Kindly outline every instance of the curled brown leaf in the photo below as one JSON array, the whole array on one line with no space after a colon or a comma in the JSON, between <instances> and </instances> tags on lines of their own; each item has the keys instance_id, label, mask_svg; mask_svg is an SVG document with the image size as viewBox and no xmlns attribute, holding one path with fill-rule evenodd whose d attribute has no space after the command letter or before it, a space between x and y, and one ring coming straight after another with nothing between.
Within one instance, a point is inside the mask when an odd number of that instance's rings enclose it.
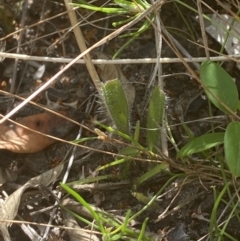
<instances>
[{"instance_id":1,"label":"curled brown leaf","mask_svg":"<svg viewBox=\"0 0 240 241\"><path fill-rule=\"evenodd\" d=\"M54 136L60 138L64 137L73 127L74 125L73 123L61 117L51 113L47 112L39 114L26 117L19 120L15 123L8 121L0 125L0 149L6 149L13 152L20 153L34 153L42 150L57 141L51 138L32 131L33 130L45 134ZM64 112L61 112L62 115L68 116L68 113ZM24 128L24 126L28 128Z\"/></svg>"}]
</instances>

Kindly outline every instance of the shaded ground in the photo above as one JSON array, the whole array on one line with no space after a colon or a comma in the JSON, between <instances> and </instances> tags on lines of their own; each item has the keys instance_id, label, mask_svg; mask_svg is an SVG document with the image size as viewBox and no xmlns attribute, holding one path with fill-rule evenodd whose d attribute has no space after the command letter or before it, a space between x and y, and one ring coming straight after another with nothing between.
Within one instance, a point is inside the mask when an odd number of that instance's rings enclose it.
<instances>
[{"instance_id":1,"label":"shaded ground","mask_svg":"<svg viewBox=\"0 0 240 241\"><path fill-rule=\"evenodd\" d=\"M145 218L149 217L148 227L150 231L156 233L160 230L173 229L168 235L168 241L197 240L209 232L209 220L214 203L212 186L221 187L222 183L216 179L202 179L197 176L197 167L204 169L205 162L199 160L199 166L196 166L196 173L186 178L180 170L172 168L172 172L179 173L179 177L166 187L164 196L160 197L153 207L144 212L136 222L135 227L140 228ZM82 187L75 187L86 201L99 207L112 214L124 216L129 208L134 213L142 209L146 203L141 196L149 197L161 189L169 179L169 175L161 174L134 189L133 184L136 178L144 174L151 166L145 162L132 162L126 179L128 183L121 186L122 173L124 173L124 166L108 168L98 175L111 175L116 177L99 184L110 184L101 188L91 187L86 190ZM208 116L208 103L198 83L189 77L183 64L163 64L163 75L171 75L165 78L165 91L168 97L167 110L168 119L175 141L180 147L187 143L188 137L186 132L180 123L181 117L186 121L197 120ZM50 108L57 107L61 109L73 110L81 115L90 103L93 106L85 121L86 125L93 129L92 118L102 119L106 118L106 113L99 111L99 103L93 97L98 98L90 78L84 65L75 65L60 77L58 81L34 100L38 103ZM67 14L31 28L23 32L20 53L38 56L46 56L46 52L52 44L56 43L49 55L53 57L75 57L79 52L73 33L66 30L70 25ZM29 179L48 170L69 158L68 152L70 145L58 142L38 153L28 154L17 154L4 150L0 150L0 165L8 170L17 172L18 177L3 184L2 189L9 195ZM60 180L56 180L55 184L47 188L47 195L43 190L31 189L24 194L19 209L19 215L25 220L41 223L48 223L50 209L41 213L42 209L53 206L56 200L52 192L56 193L56 188ZM14 92L25 97L63 68L64 64L52 63L42 63L46 68L43 75L37 78L35 73L39 68L34 61L27 62L19 60L17 67L17 75ZM122 66L122 71L135 88L136 94L132 116L132 123L139 119L145 124L146 113L142 112L147 103L146 87L153 71L154 65L150 64L139 64ZM161 11L161 19L184 48L194 57L205 56L203 49L189 42L186 37L188 30L174 4L168 3ZM68 181L77 181L83 173L83 166L86 176L93 175L96 168L112 161L114 157L101 153L93 152L78 148ZM65 11L63 1L47 1L43 9L41 3L36 0L28 6L25 21L25 27L39 21ZM156 57L154 32L149 30L124 51L121 58L135 58ZM6 35L21 26L20 22L23 10L20 6L17 12L12 11L17 5L21 6L20 2L14 3L5 0L5 7L10 13L9 19L2 24ZM2 90L10 91L14 64L14 59L5 59L1 64L0 81ZM86 41L89 46L104 37L110 30L105 32L86 23L82 28ZM88 146L115 153L121 148L117 145L106 143L97 140L83 143ZM111 56L126 40L118 37L99 50ZM210 130L210 124L206 122L188 124L192 132L197 136ZM30 240L15 223L10 229L11 240ZM39 108L29 105L19 111L15 117L23 117L43 111ZM187 20L191 23L197 41L201 35L198 24L192 21L192 14L185 9L180 9L188 16ZM227 231L237 239L240 239L237 220L232 219ZM11 98L1 95L1 114L6 114L10 107ZM70 240L65 231L52 232L48 240ZM15 52L18 38L8 38L6 51ZM176 57L170 48L164 42L162 57ZM64 221L60 209L54 217L53 225L63 225ZM64 138L68 140L74 140L78 132L77 126ZM102 28L107 26L111 29L111 19L102 21L96 24ZM176 153L169 142L169 149L170 157L176 162ZM91 22L104 16L100 14L94 14L87 20ZM219 50L218 44L211 38L212 48ZM83 130L82 137L93 135L88 130ZM235 67L231 71L231 75L240 76ZM34 227L41 236L45 230ZM144 131L141 132L141 141L145 141ZM120 184L115 188L109 182ZM9 24L11 19L15 20L14 25ZM16 106L20 102L16 100L12 106ZM221 213L224 206L220 206L218 212ZM213 109L215 115L222 114ZM87 11L79 11L84 15ZM57 42L61 35L62 41ZM224 120L220 125L225 126ZM70 104L70 108L65 105ZM221 218L226 218L227 214ZM86 227L81 223L81 227Z\"/></svg>"}]
</instances>

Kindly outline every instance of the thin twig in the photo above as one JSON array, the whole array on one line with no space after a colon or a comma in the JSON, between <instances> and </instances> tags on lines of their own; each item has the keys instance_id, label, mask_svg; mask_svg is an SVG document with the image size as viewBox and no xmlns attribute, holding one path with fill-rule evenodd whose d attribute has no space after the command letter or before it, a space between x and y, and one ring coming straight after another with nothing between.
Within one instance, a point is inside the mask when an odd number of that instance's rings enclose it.
<instances>
[{"instance_id":1,"label":"thin twig","mask_svg":"<svg viewBox=\"0 0 240 241\"><path fill-rule=\"evenodd\" d=\"M73 31L79 48L81 52L83 52L87 49L84 38L82 34L80 26L78 25L78 21L74 9L73 11L73 7L70 4L73 2L70 0L65 0L65 5L68 12L68 15L72 26L74 26ZM94 84L96 88L99 93L101 92L101 82L99 77L93 64L91 60L91 57L89 53L86 53L85 57L84 55L83 57L86 64L86 66Z\"/></svg>"},{"instance_id":2,"label":"thin twig","mask_svg":"<svg viewBox=\"0 0 240 241\"><path fill-rule=\"evenodd\" d=\"M66 58L46 57L33 56L22 54L0 52L0 57L15 59L17 58L20 59L28 61L52 62L59 63L69 63L75 59L70 58ZM128 64L150 64L157 63L158 59L156 58L140 58L138 59L116 59L112 60L100 59L92 59L93 64L121 64L119 65ZM196 62L202 62L208 59L205 57L193 57L191 58L182 58L182 59L176 58L159 58L159 62L162 63L181 63L183 59L186 63L187 62L193 63ZM240 55L227 55L221 54L221 56L218 56L210 57L210 60L215 62L224 61L234 61L238 63L240 63L240 59L239 61ZM85 64L85 61L81 59L78 60L74 62L80 64ZM215 53L219 53L216 50Z\"/></svg>"},{"instance_id":3,"label":"thin twig","mask_svg":"<svg viewBox=\"0 0 240 241\"><path fill-rule=\"evenodd\" d=\"M160 12L155 11L156 16L156 20L157 30L155 28L155 33L157 53L157 59L158 61L156 65L158 76L158 84L162 91L163 89L164 91L164 83L162 73L162 64L159 60L159 59L162 55L162 32L161 30L162 28L159 13ZM168 143L166 130L165 114L166 114L165 110L166 106L164 104L164 114L162 118L161 137L161 146L162 152L165 156L169 156L168 153Z\"/></svg>"},{"instance_id":4,"label":"thin twig","mask_svg":"<svg viewBox=\"0 0 240 241\"><path fill-rule=\"evenodd\" d=\"M10 90L10 93L13 93L15 88L16 79L17 75L17 70L19 59L15 59L14 66L13 70L12 79ZM21 22L21 26L25 26L26 17L28 6L28 1L26 0L22 2L23 7L22 5L23 8ZM23 36L23 32L21 32L19 36L19 38L17 42L17 47L16 52L19 53L20 51L20 47L22 40Z\"/></svg>"},{"instance_id":5,"label":"thin twig","mask_svg":"<svg viewBox=\"0 0 240 241\"><path fill-rule=\"evenodd\" d=\"M206 56L208 60L210 59L210 55L208 49L208 43L205 29L202 10L201 4L201 0L197 0L198 13L199 17L199 22L200 24L202 37L205 51Z\"/></svg>"}]
</instances>

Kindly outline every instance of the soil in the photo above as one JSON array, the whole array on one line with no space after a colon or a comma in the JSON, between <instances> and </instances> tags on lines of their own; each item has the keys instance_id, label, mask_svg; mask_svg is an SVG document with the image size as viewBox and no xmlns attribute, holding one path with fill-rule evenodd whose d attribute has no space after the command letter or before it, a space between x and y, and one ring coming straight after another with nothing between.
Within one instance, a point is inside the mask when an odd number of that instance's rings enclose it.
<instances>
[{"instance_id":1,"label":"soil","mask_svg":"<svg viewBox=\"0 0 240 241\"><path fill-rule=\"evenodd\" d=\"M168 241L198 240L209 232L209 222L214 204L213 189L218 194L224 184L216 179L206 179L194 174L189 176L183 175L185 170L180 170L172 166L172 173L178 173L179 177L172 181L164 190L165 195L158 198L154 205L141 214L135 221L134 228L140 229L145 218L150 217L147 225L148 231L159 235L164 233ZM104 187L100 188L92 187L87 188L76 187L77 192L88 202L114 215L125 216L128 210L135 214L147 204L144 198L155 194L169 181L170 175L163 173L159 174L141 185L134 185L137 178L147 172L152 166L146 162L132 161L127 174L125 165L114 166L98 173L93 173L98 167L116 160L113 155L76 148L75 157L67 182L78 181L81 175L112 175L110 180L98 182ZM192 79L182 63L163 64L163 75L170 75L164 79L165 85L164 90L167 96L167 104L166 111L172 134L179 148L189 141L186 131L181 124L182 119L187 122L198 120L209 116L208 109L208 101L199 83ZM83 122L91 129L96 128L91 121L95 118L100 120L109 119L106 111L101 111L101 103L87 71L85 65L76 64L69 69L48 89L35 98L34 102L50 108L67 109L82 114L89 105L93 106ZM8 181L3 184L1 189L9 195L31 178L41 174L67 160L72 155L67 152L72 148L69 144L58 142L38 153L24 154L15 153L5 150L0 150L0 165L6 173L11 173ZM56 18L30 28L23 32L20 53L36 56L46 56L50 46L55 44L47 56L73 58L80 53L73 33L68 31L70 24L67 13ZM194 57L200 57L205 56L204 49L189 41L189 32L179 12L183 13L194 32L195 40L201 40L201 31L198 24L192 20L194 15L191 11L179 5L180 11L173 2L169 1L161 10L161 19L166 27L185 49ZM60 178L49 187L43 187L48 190L46 195L41 189L31 189L26 191L22 197L17 219L40 223L47 223L56 200ZM149 94L146 90L154 68L154 64L121 65L123 73L134 87L136 94L132 114L133 127L138 119L144 127L146 121L147 111L141 111L146 107ZM45 66L45 72L38 78L34 77L40 66L36 67L37 62L18 60L17 65L16 81L13 93L25 97L35 90L65 66L64 64L47 62L38 64ZM33 0L27 7L24 26L29 26L40 21L66 11L62 0L51 1L39 1ZM121 54L121 58L154 58L156 54L154 31L150 29L138 38ZM97 13L89 17L87 23L81 27L88 47L98 41L113 30L112 23L115 18L105 19L93 25L88 24L96 20L103 18L105 14ZM8 19L4 21L0 18L3 31L6 35L21 27L21 19L24 9L21 1L5 1L4 6L9 13ZM0 88L5 91L10 92L15 59L5 59L0 65ZM118 144L105 142L100 140L85 141L84 145L104 151L116 153L123 147ZM117 38L90 53L94 56L98 50L110 56L125 42L126 38ZM211 123L202 121L187 124L194 135L198 136L211 130ZM0 100L0 112L4 115L21 101L17 99L12 103L12 98L1 93ZM41 108L29 104L23 108L15 115L14 119L43 112ZM22 230L19 225L13 224L9 230L12 240L31 240ZM225 230L236 239L240 241L239 219L232 219ZM16 53L20 35L7 38L6 52ZM60 231L56 234L52 228L48 240L70 240L66 231ZM176 57L172 50L167 44L163 42L162 57ZM63 217L60 208L53 220L54 225L63 225ZM178 162L173 145L168 142L169 156L174 162ZM76 138L79 128L75 127L64 139L70 141ZM209 36L210 47L218 51L220 47L216 41ZM239 70L233 66L231 73L239 85ZM90 131L82 129L82 137L95 136ZM196 158L199 168L211 164ZM218 218L226 207L221 203L217 211ZM39 235L43 235L44 228L33 227ZM145 138L144 131L140 132L140 140L144 146ZM79 17L89 12L85 10L78 10ZM228 121L224 120L219 124L219 128L223 128ZM213 113L217 116L222 114L213 107ZM229 210L221 218L221 222L227 218ZM191 160L186 165L190 170L193 165ZM184 1L196 8L193 1ZM129 182L121 186L122 179ZM215 10L219 10L219 6L212 5ZM48 207L53 207L46 211L40 211ZM80 227L85 228L84 224L80 222ZM204 9L205 13L209 13L209 9ZM65 107L69 104L75 108ZM17 178L11 178L17 173ZM106 31L101 30L108 27Z\"/></svg>"}]
</instances>

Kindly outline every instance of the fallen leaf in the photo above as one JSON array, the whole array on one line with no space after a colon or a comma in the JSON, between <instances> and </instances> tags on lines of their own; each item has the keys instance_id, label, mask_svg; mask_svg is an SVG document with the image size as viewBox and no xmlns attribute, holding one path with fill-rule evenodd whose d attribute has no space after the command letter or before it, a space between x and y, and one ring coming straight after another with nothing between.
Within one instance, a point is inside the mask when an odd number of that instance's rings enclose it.
<instances>
[{"instance_id":1,"label":"fallen leaf","mask_svg":"<svg viewBox=\"0 0 240 241\"><path fill-rule=\"evenodd\" d=\"M6 149L13 152L20 153L34 153L42 150L57 141L56 140L32 131L29 129L40 132L44 134L51 135L59 138L63 138L74 126L73 123L61 117L51 113L46 112L39 114L25 117L15 122L20 124L29 128L31 128L27 129L17 124L8 121L0 125L0 149ZM69 113L65 112L61 112L60 114L65 115L71 117Z\"/></svg>"},{"instance_id":2,"label":"fallen leaf","mask_svg":"<svg viewBox=\"0 0 240 241\"><path fill-rule=\"evenodd\" d=\"M58 178L62 172L64 167L64 163L61 163L61 164L52 169L51 169L44 173L31 179L23 185L23 186L19 188L9 196L6 199L3 203L0 203L0 214L1 220L14 220L18 212L19 207L22 195L27 188L35 188L41 185L43 186L47 186L51 183L55 182ZM0 230L5 241L10 241L11 239L8 230L9 223L5 222L0 222Z\"/></svg>"},{"instance_id":3,"label":"fallen leaf","mask_svg":"<svg viewBox=\"0 0 240 241\"><path fill-rule=\"evenodd\" d=\"M101 240L94 234L85 232L82 228L81 230L80 227L76 220L71 214L64 210L62 210L63 218L64 225L67 227L74 228L70 230L68 228L66 231L68 234L70 241L80 241L78 240L87 241L97 241Z\"/></svg>"}]
</instances>

